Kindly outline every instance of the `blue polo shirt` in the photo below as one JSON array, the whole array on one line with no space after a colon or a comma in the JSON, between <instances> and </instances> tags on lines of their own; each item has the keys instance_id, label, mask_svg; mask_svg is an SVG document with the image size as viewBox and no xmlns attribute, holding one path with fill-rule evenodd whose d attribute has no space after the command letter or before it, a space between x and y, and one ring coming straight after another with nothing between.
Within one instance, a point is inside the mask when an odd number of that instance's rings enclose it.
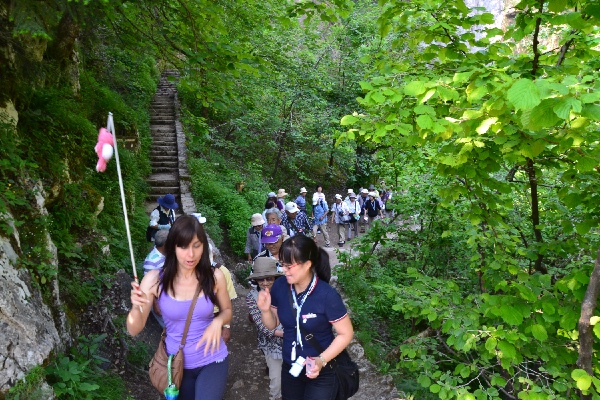
<instances>
[{"instance_id":1,"label":"blue polo shirt","mask_svg":"<svg viewBox=\"0 0 600 400\"><path fill-rule=\"evenodd\" d=\"M347 315L347 310L338 292L324 281L318 279L315 288L308 296L301 309L300 316L300 322L306 332L312 333L321 346L326 349L334 339L332 328L332 323L339 321ZM291 364L292 343L296 340L296 323L295 314L289 299L290 286L285 279L277 279L274 283L271 290L271 301L272 307L276 308L280 322L284 329L282 356L285 363ZM302 334L303 348L296 344L296 355L306 357L317 357L321 352L313 348L305 338L306 334Z\"/></svg>"}]
</instances>

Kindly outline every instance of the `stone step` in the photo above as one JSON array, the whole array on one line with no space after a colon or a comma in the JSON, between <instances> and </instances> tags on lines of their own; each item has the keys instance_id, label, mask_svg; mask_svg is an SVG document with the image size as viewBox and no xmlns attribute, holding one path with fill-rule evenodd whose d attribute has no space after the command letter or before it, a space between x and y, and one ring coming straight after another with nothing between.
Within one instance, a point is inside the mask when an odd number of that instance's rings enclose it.
<instances>
[{"instance_id":1,"label":"stone step","mask_svg":"<svg viewBox=\"0 0 600 400\"><path fill-rule=\"evenodd\" d=\"M178 149L176 144L174 143L170 143L168 144L155 141L154 140L151 150L151 152L155 151L160 152L166 151L170 152L173 151L176 155Z\"/></svg>"},{"instance_id":2,"label":"stone step","mask_svg":"<svg viewBox=\"0 0 600 400\"><path fill-rule=\"evenodd\" d=\"M161 154L159 155L153 155L150 157L152 161L164 162L165 161L173 161L177 162L178 160L178 158L170 155Z\"/></svg>"},{"instance_id":3,"label":"stone step","mask_svg":"<svg viewBox=\"0 0 600 400\"><path fill-rule=\"evenodd\" d=\"M178 165L169 167L165 166L154 166L153 164L152 169L153 173L177 173L179 169Z\"/></svg>"},{"instance_id":4,"label":"stone step","mask_svg":"<svg viewBox=\"0 0 600 400\"><path fill-rule=\"evenodd\" d=\"M150 121L151 125L166 125L173 124L175 123L175 119L174 115L170 116L152 116Z\"/></svg>"},{"instance_id":5,"label":"stone step","mask_svg":"<svg viewBox=\"0 0 600 400\"><path fill-rule=\"evenodd\" d=\"M167 128L174 129L175 123L174 125L174 121L163 123L162 120L159 124L157 121L151 121L151 122L150 126L151 130L159 129L163 129L163 130Z\"/></svg>"},{"instance_id":6,"label":"stone step","mask_svg":"<svg viewBox=\"0 0 600 400\"><path fill-rule=\"evenodd\" d=\"M162 106L151 106L151 109L154 115L169 115L173 116L175 114L174 107L172 106L164 106L160 105Z\"/></svg>"},{"instance_id":7,"label":"stone step","mask_svg":"<svg viewBox=\"0 0 600 400\"><path fill-rule=\"evenodd\" d=\"M153 147L150 152L151 159L152 158L163 156L168 156L173 158L177 158L178 153L177 149L171 149L165 150L161 149L157 149Z\"/></svg>"},{"instance_id":8,"label":"stone step","mask_svg":"<svg viewBox=\"0 0 600 400\"><path fill-rule=\"evenodd\" d=\"M152 127L151 125L151 132L152 136L176 136L175 126L158 126Z\"/></svg>"},{"instance_id":9,"label":"stone step","mask_svg":"<svg viewBox=\"0 0 600 400\"><path fill-rule=\"evenodd\" d=\"M174 133L167 133L159 132L161 133L156 133L152 134L153 142L154 144L159 145L165 145L169 146L176 145L176 139L177 135Z\"/></svg>"},{"instance_id":10,"label":"stone step","mask_svg":"<svg viewBox=\"0 0 600 400\"><path fill-rule=\"evenodd\" d=\"M178 162L174 162L156 161L157 162L152 162L151 165L153 170L157 170L156 172L162 172L157 169L170 169L168 170L174 169L178 170L179 168L179 164Z\"/></svg>"},{"instance_id":11,"label":"stone step","mask_svg":"<svg viewBox=\"0 0 600 400\"><path fill-rule=\"evenodd\" d=\"M167 187L169 186L165 186L163 187L151 187L150 194L151 197L156 198L158 194L159 195L164 195L170 193L174 195L179 195L180 191L179 186L175 186Z\"/></svg>"},{"instance_id":12,"label":"stone step","mask_svg":"<svg viewBox=\"0 0 600 400\"><path fill-rule=\"evenodd\" d=\"M170 149L174 147L176 148L177 146L177 141L175 136L153 136L153 142L152 146L155 147L155 146L162 149Z\"/></svg>"},{"instance_id":13,"label":"stone step","mask_svg":"<svg viewBox=\"0 0 600 400\"><path fill-rule=\"evenodd\" d=\"M179 187L179 180L176 178L171 174L163 173L163 175L168 175L172 177L173 178L165 179L167 178L148 179L147 182L152 188L173 187Z\"/></svg>"}]
</instances>

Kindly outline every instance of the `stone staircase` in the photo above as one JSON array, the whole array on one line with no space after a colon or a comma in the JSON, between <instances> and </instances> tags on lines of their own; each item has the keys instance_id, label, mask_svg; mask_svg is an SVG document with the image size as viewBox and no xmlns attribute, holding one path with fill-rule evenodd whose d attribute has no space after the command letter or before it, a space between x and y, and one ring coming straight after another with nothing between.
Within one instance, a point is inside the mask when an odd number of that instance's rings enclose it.
<instances>
[{"instance_id":1,"label":"stone staircase","mask_svg":"<svg viewBox=\"0 0 600 400\"><path fill-rule=\"evenodd\" d=\"M176 87L174 82L169 81L168 77L178 77L178 73L167 71L161 76L155 96L151 104L151 122L150 126L153 142L150 154L152 173L147 179L150 189L147 208L153 209L156 205L157 198L168 193L175 195L179 204L181 203L179 176L179 162L176 125L176 111L175 107Z\"/></svg>"}]
</instances>

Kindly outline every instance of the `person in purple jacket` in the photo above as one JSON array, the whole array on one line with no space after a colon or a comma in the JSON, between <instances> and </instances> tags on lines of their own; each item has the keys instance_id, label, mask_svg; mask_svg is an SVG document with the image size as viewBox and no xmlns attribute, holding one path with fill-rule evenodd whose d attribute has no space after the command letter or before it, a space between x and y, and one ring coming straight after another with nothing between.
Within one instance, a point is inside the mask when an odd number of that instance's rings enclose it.
<instances>
[{"instance_id":1,"label":"person in purple jacket","mask_svg":"<svg viewBox=\"0 0 600 400\"><path fill-rule=\"evenodd\" d=\"M141 332L146 324L154 299L157 299L166 326L166 345L168 354L175 354L179 348L188 312L198 286L200 293L193 312L184 350L184 372L178 400L221 400L225 391L228 368L228 349L222 338L222 327L232 321L232 306L227 290L225 277L219 269L213 269L209 256L209 244L205 231L197 218L191 215L184 215L175 220L170 230L165 246L165 260L163 269L151 270L144 277L140 284L132 282L131 298L132 306L127 318L127 330L133 337ZM220 308L218 316L214 316L213 310L215 303Z\"/></svg>"}]
</instances>

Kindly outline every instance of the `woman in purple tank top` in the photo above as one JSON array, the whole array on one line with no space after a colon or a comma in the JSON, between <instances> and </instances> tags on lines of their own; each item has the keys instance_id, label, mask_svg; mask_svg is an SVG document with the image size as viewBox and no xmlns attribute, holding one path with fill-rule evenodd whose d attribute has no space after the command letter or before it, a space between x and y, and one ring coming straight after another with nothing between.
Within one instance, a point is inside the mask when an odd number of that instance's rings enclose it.
<instances>
[{"instance_id":1,"label":"woman in purple tank top","mask_svg":"<svg viewBox=\"0 0 600 400\"><path fill-rule=\"evenodd\" d=\"M203 227L194 216L185 215L178 218L172 226L165 244L165 262L162 269L148 272L139 285L132 281L131 296L132 306L127 319L127 330L133 337L143 330L154 301L157 298L165 324L167 353L172 354L176 353L181 341L188 312L198 285L201 291L193 312L184 349L184 373L178 400L221 400L224 394L228 369L227 348L221 335L223 325L229 324L232 318L232 304L227 292L225 277L219 269L213 269L209 257L209 244ZM213 309L214 304L219 305L220 313L214 318Z\"/></svg>"}]
</instances>

